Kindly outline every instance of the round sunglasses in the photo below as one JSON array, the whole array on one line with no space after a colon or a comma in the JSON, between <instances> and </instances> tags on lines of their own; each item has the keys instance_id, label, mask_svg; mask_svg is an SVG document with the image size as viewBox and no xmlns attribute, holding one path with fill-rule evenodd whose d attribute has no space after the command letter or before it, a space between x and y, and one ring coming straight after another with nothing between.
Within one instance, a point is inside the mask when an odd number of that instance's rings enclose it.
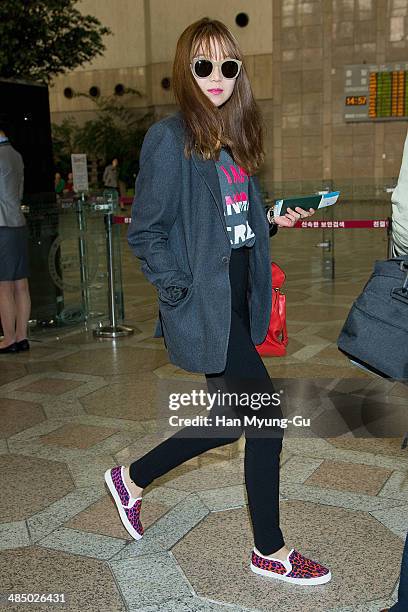
<instances>
[{"instance_id":1,"label":"round sunglasses","mask_svg":"<svg viewBox=\"0 0 408 612\"><path fill-rule=\"evenodd\" d=\"M240 71L242 65L242 61L231 58L226 58L220 61L216 61L202 58L195 58L190 65L193 72L198 78L207 78L211 76L214 70L215 66L221 67L221 72L224 78L229 79L233 79L237 77Z\"/></svg>"}]
</instances>

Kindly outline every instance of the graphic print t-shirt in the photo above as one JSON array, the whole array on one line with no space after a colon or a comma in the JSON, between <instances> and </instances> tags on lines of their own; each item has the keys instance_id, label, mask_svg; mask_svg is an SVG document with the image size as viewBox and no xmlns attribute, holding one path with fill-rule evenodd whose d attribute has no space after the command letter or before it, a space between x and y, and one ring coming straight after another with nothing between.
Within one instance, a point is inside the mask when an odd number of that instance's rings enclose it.
<instances>
[{"instance_id":1,"label":"graphic print t-shirt","mask_svg":"<svg viewBox=\"0 0 408 612\"><path fill-rule=\"evenodd\" d=\"M248 220L248 211L249 207L248 190L249 182L250 178L242 168L237 165L229 154L225 149L221 149L219 160L215 162L219 179L221 193L224 205L224 212L228 234L229 235L232 248L240 248L245 245L252 246L255 241L255 235L249 225Z\"/></svg>"}]
</instances>

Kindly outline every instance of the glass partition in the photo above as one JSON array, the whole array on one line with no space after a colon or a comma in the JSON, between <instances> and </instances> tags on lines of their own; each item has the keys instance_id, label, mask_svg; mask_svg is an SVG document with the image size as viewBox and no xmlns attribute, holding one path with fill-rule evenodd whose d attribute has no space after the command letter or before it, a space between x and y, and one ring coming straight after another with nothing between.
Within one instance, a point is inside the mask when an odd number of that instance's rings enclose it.
<instances>
[{"instance_id":1,"label":"glass partition","mask_svg":"<svg viewBox=\"0 0 408 612\"><path fill-rule=\"evenodd\" d=\"M24 208L29 234L30 272L30 289L32 300L31 325L32 335L41 330L60 328L68 329L73 326L83 324L90 328L107 322L109 317L108 269L105 215L119 211L117 191L106 190L82 195L74 195L60 198L56 201L44 203L38 202ZM113 227L115 300L117 304L117 317L119 321L124 319L124 305L121 272L121 259L119 227Z\"/></svg>"}]
</instances>

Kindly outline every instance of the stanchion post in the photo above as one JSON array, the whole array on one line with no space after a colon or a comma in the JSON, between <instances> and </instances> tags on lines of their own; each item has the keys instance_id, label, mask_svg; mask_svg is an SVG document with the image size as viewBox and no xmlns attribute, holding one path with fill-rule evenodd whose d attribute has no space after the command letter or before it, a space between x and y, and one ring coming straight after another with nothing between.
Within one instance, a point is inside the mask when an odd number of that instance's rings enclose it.
<instances>
[{"instance_id":1,"label":"stanchion post","mask_svg":"<svg viewBox=\"0 0 408 612\"><path fill-rule=\"evenodd\" d=\"M334 233L333 228L326 228L322 230L322 241L316 244L317 247L322 248L322 274L323 278L333 281L335 277ZM333 189L333 183L332 179L327 179L319 191L314 192L317 195L322 195L330 193ZM329 209L325 208L323 210L323 217L326 221L327 215L333 219L333 211L331 207Z\"/></svg>"},{"instance_id":2,"label":"stanchion post","mask_svg":"<svg viewBox=\"0 0 408 612\"><path fill-rule=\"evenodd\" d=\"M84 205L86 201L86 193L81 192L80 197L77 201L77 214L79 234L78 242L79 248L80 276L82 303L85 321L87 321L89 317L89 305L90 301L89 296L88 268L86 243L85 239L86 227L86 222L84 214Z\"/></svg>"},{"instance_id":3,"label":"stanchion post","mask_svg":"<svg viewBox=\"0 0 408 612\"><path fill-rule=\"evenodd\" d=\"M108 273L108 287L109 309L109 321L110 325L97 328L93 331L94 337L110 338L114 338L132 335L134 332L134 328L117 324L116 311L115 289L114 278L114 262L113 239L113 212L109 211L104 217L106 233L106 249Z\"/></svg>"},{"instance_id":4,"label":"stanchion post","mask_svg":"<svg viewBox=\"0 0 408 612\"><path fill-rule=\"evenodd\" d=\"M390 258L394 257L394 247L392 229L392 218L390 217L388 218L387 235L387 248L388 258Z\"/></svg>"}]
</instances>

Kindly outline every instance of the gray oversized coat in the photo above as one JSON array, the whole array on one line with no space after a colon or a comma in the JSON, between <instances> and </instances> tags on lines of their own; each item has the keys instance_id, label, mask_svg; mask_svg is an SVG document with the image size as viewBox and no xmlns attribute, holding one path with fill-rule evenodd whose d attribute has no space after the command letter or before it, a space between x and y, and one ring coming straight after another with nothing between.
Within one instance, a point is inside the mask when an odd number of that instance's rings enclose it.
<instances>
[{"instance_id":1,"label":"gray oversized coat","mask_svg":"<svg viewBox=\"0 0 408 612\"><path fill-rule=\"evenodd\" d=\"M225 368L231 317L231 291L229 279L230 241L227 231L222 198L214 160L205 160L195 153L187 160L184 155L184 132L182 115L180 111L153 124L145 135L140 157L140 169L136 181L135 198L132 208L132 220L128 234L128 242L135 255L143 262L141 268L146 278L158 289L159 317L153 337L163 337L172 363L188 371L204 373L222 372ZM250 251L248 298L252 341L257 345L264 341L268 328L271 305L271 274L269 250L269 228L257 178L252 176L249 182L249 224L256 236L255 244ZM166 289L172 286L188 288L186 295L177 301Z\"/></svg>"}]
</instances>

